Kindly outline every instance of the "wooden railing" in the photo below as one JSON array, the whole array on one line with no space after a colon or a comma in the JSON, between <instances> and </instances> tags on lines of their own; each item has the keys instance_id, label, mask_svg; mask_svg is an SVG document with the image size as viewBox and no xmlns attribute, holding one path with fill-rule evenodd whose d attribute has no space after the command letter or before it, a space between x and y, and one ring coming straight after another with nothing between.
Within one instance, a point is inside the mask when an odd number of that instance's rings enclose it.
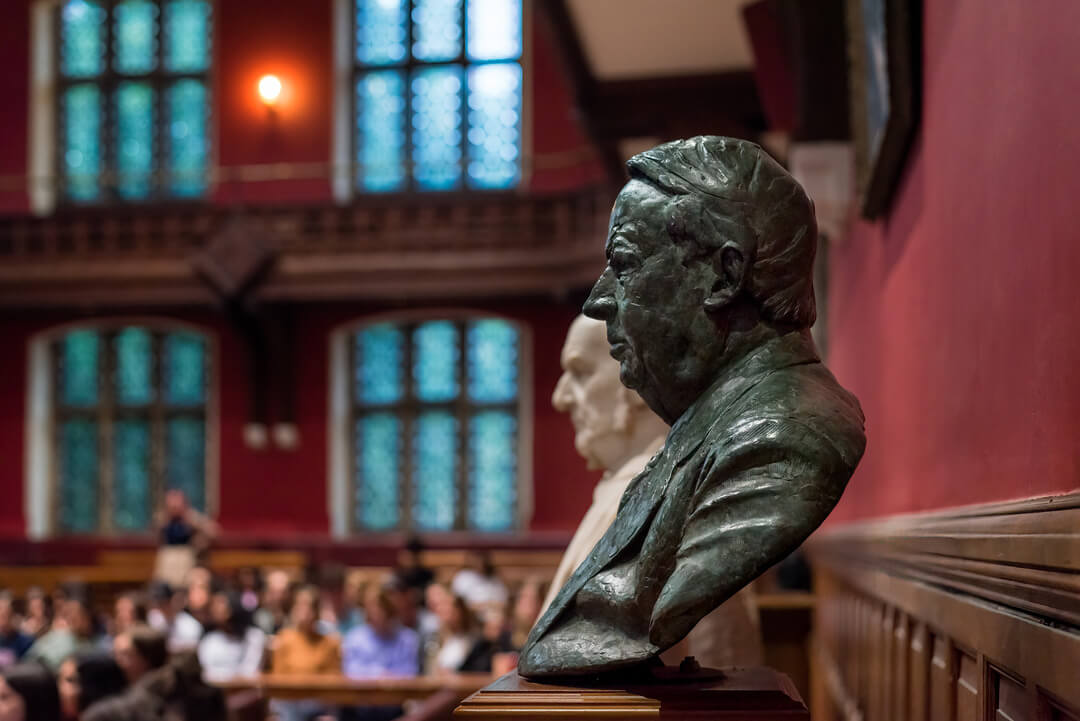
<instances>
[{"instance_id":1,"label":"wooden railing","mask_svg":"<svg viewBox=\"0 0 1080 721\"><path fill-rule=\"evenodd\" d=\"M817 721L962 721L1080 721L1080 493L1066 496L964 509L861 524L825 533L813 542L817 604L813 718Z\"/></svg>"},{"instance_id":2,"label":"wooden railing","mask_svg":"<svg viewBox=\"0 0 1080 721\"><path fill-rule=\"evenodd\" d=\"M214 295L195 270L210 252L225 269L256 245L266 253L272 267L258 291L261 297L280 300L375 299L388 297L465 296L558 292L590 285L602 268L604 239L612 192L604 187L560 195L536 196L512 193L441 194L365 197L349 205L278 206L242 208L206 204L67 209L46 217L14 216L0 219L0 305L51 306L97 301L153 303L212 302Z\"/></svg>"}]
</instances>

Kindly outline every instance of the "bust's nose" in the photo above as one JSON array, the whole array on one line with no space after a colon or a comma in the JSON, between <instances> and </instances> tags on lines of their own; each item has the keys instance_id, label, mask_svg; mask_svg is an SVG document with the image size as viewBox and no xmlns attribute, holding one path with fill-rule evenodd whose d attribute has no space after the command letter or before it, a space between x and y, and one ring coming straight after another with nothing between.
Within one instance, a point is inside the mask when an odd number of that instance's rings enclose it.
<instances>
[{"instance_id":1,"label":"bust's nose","mask_svg":"<svg viewBox=\"0 0 1080 721\"><path fill-rule=\"evenodd\" d=\"M552 404L555 409L560 412L565 412L569 411L572 400L572 394L568 391L569 379L568 374L564 372L560 377L555 387L552 397Z\"/></svg>"},{"instance_id":2,"label":"bust's nose","mask_svg":"<svg viewBox=\"0 0 1080 721\"><path fill-rule=\"evenodd\" d=\"M594 285L583 307L583 312L586 316L598 320L607 321L614 317L617 309L614 294L614 282L612 273L610 269L606 269Z\"/></svg>"}]
</instances>

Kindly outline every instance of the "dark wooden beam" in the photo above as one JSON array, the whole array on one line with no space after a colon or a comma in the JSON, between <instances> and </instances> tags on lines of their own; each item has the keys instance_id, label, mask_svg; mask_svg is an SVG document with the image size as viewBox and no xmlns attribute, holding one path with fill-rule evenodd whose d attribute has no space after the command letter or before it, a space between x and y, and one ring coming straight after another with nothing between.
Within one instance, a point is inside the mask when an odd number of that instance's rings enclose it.
<instances>
[{"instance_id":1,"label":"dark wooden beam","mask_svg":"<svg viewBox=\"0 0 1080 721\"><path fill-rule=\"evenodd\" d=\"M758 96L754 76L750 71L732 71L719 73L615 80L598 83L587 111L597 132L605 137L626 138L655 136L665 140L701 134L729 135L753 139L767 128Z\"/></svg>"},{"instance_id":2,"label":"dark wooden beam","mask_svg":"<svg viewBox=\"0 0 1080 721\"><path fill-rule=\"evenodd\" d=\"M570 86L570 91L586 135L598 149L603 163L613 182L621 183L624 173L616 139L603 135L595 125L590 112L597 89L597 82L591 71L573 20L565 0L536 0L539 20L545 25L555 48L556 53Z\"/></svg>"},{"instance_id":3,"label":"dark wooden beam","mask_svg":"<svg viewBox=\"0 0 1080 721\"><path fill-rule=\"evenodd\" d=\"M740 71L670 76L657 76L612 80L598 80L590 68L566 0L536 0L540 18L548 28L570 86L572 95L587 135L600 152L613 181L621 183L626 175L619 149L619 141L630 138L651 137L666 140L701 134L722 134L754 139L767 128L753 75L750 71Z\"/></svg>"}]
</instances>

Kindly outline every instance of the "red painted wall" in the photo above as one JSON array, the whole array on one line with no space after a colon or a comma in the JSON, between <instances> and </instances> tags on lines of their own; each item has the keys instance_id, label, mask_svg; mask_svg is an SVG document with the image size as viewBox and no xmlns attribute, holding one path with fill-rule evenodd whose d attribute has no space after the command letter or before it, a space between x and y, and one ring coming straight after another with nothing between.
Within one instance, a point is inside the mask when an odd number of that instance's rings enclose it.
<instances>
[{"instance_id":1,"label":"red painted wall","mask_svg":"<svg viewBox=\"0 0 1080 721\"><path fill-rule=\"evenodd\" d=\"M253 542L324 539L328 533L327 496L327 417L329 334L338 326L379 310L343 305L301 307L295 310L296 420L302 441L294 452L277 449L252 450L243 443L242 429L248 417L252 387L242 342L214 312L150 313L155 316L178 318L201 325L217 339L220 401L220 521L226 534ZM533 350L533 463L534 511L529 530L540 533L572 531L588 505L597 476L587 471L573 447L573 433L568 418L551 407L550 398L560 372L558 358L565 332L578 309L570 306L525 301L468 306L480 311L495 312L524 323L531 330ZM34 334L55 325L78 319L70 314L0 315L0 331L8 351L0 354L0 456L0 537L22 537L25 530L23 509L24 425L28 343Z\"/></svg>"},{"instance_id":2,"label":"red painted wall","mask_svg":"<svg viewBox=\"0 0 1080 721\"><path fill-rule=\"evenodd\" d=\"M0 24L0 83L0 97L5 99L0 110L0 213L25 212L28 208L28 199L24 189L27 164L28 112L26 101L29 95L29 2L4 2Z\"/></svg>"},{"instance_id":3,"label":"red painted wall","mask_svg":"<svg viewBox=\"0 0 1080 721\"><path fill-rule=\"evenodd\" d=\"M832 250L829 298L830 364L839 379L859 396L867 416L868 448L860 467L831 521L1069 491L1080 487L1080 285L1080 138L1075 129L1080 106L1080 63L1075 29L1080 28L1080 6L1070 0L1038 3L1000 3L990 13L982 0L924 3L924 103L920 133L889 218L879 223L857 223L849 237Z\"/></svg>"}]
</instances>

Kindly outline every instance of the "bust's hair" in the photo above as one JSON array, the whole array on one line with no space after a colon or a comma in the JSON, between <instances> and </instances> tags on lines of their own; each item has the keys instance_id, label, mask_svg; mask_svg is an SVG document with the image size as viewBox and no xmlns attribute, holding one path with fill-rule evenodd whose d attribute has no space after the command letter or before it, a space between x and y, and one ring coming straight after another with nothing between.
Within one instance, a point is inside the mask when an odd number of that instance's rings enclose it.
<instances>
[{"instance_id":1,"label":"bust's hair","mask_svg":"<svg viewBox=\"0 0 1080 721\"><path fill-rule=\"evenodd\" d=\"M750 268L746 290L766 320L803 327L812 326L816 318L813 282L813 265L816 246L817 228L813 203L798 182L757 144L738 139L715 136L700 136L666 143L634 156L627 163L630 177L647 183L673 197L668 205L667 232L673 241L687 243L695 256L708 256L732 239L749 254Z\"/></svg>"}]
</instances>

